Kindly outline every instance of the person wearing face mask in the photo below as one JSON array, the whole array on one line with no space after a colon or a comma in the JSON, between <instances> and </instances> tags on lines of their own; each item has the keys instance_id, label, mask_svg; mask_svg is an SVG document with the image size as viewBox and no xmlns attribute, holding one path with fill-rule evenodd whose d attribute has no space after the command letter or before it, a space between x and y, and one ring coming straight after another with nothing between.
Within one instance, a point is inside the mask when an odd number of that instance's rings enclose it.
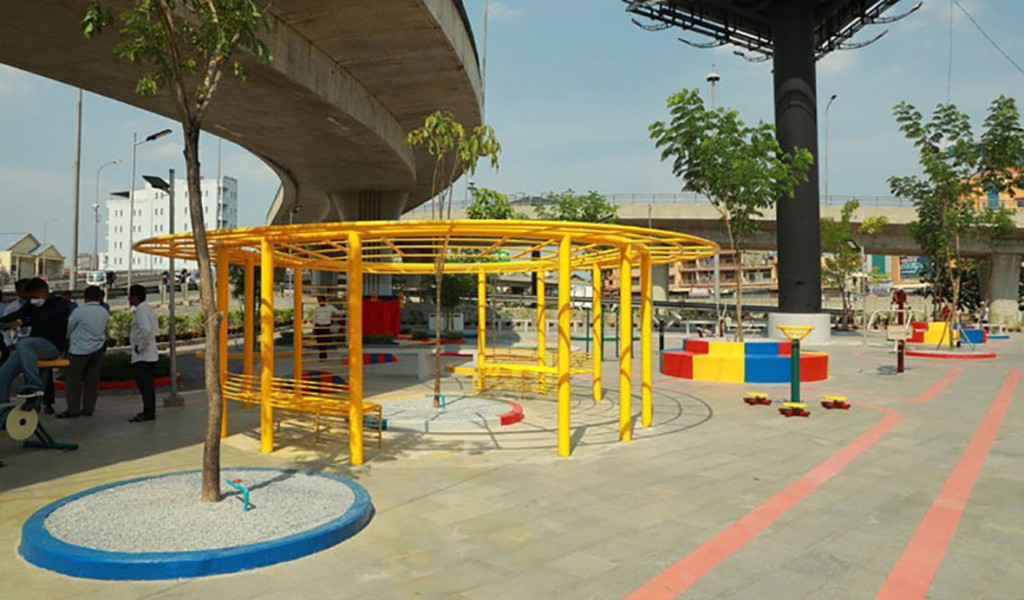
<instances>
[{"instance_id":1,"label":"person wearing face mask","mask_svg":"<svg viewBox=\"0 0 1024 600\"><path fill-rule=\"evenodd\" d=\"M29 302L14 312L1 318L0 325L6 328L31 327L31 332L28 337L19 339L9 359L0 369L0 404L9 401L11 385L18 374L24 374L25 384L18 397L26 400L29 407L34 407L35 399L43 395L44 384L39 374L38 360L52 360L58 358L66 345L69 308L64 298L50 295L48 285L45 280L34 278L25 285L25 292Z\"/></svg>"}]
</instances>

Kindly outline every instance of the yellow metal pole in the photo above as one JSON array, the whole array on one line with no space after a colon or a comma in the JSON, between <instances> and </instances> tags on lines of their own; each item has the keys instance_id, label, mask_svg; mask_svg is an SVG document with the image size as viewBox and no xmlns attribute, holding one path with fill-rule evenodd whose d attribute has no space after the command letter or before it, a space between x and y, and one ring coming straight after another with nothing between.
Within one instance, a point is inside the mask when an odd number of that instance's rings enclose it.
<instances>
[{"instance_id":1,"label":"yellow metal pole","mask_svg":"<svg viewBox=\"0 0 1024 600\"><path fill-rule=\"evenodd\" d=\"M260 383L261 394L260 413L261 435L261 451L266 454L274 451L274 441L272 398L274 371L274 344L273 340L274 328L273 300L274 288L274 270L273 247L269 240L265 238L261 240L261 308L260 359L261 374Z\"/></svg>"},{"instance_id":2,"label":"yellow metal pole","mask_svg":"<svg viewBox=\"0 0 1024 600\"><path fill-rule=\"evenodd\" d=\"M640 258L641 279L640 281L641 311L640 315L641 327L641 398L642 402L641 421L644 427L651 427L653 420L652 385L652 316L653 308L651 290L651 263L650 254L646 251L642 251Z\"/></svg>"},{"instance_id":3,"label":"yellow metal pole","mask_svg":"<svg viewBox=\"0 0 1024 600\"><path fill-rule=\"evenodd\" d=\"M571 236L564 236L561 240L559 248L558 295L558 419L557 425L558 451L559 457L569 457L571 452L570 443L571 363L571 323L570 304L571 268L570 264L571 250Z\"/></svg>"},{"instance_id":4,"label":"yellow metal pole","mask_svg":"<svg viewBox=\"0 0 1024 600\"><path fill-rule=\"evenodd\" d=\"M218 345L219 351L219 365L222 399L222 414L221 435L222 439L228 436L228 401L224 393L228 369L228 343L229 321L229 287L230 249L224 246L219 246L216 250L217 266L216 299L217 309L221 313L222 317L220 324Z\"/></svg>"},{"instance_id":5,"label":"yellow metal pole","mask_svg":"<svg viewBox=\"0 0 1024 600\"><path fill-rule=\"evenodd\" d=\"M477 290L478 294L478 348L477 365L475 381L477 391L482 391L485 387L484 369L485 365L486 337L486 304L487 300L486 289L486 275L482 270L478 274Z\"/></svg>"},{"instance_id":6,"label":"yellow metal pole","mask_svg":"<svg viewBox=\"0 0 1024 600\"><path fill-rule=\"evenodd\" d=\"M620 250L620 275L619 279L620 303L618 319L620 324L619 331L620 354L619 361L620 413L620 441L630 441L632 437L631 422L631 373L632 351L632 320L631 316L632 302L632 280L631 247L627 245Z\"/></svg>"},{"instance_id":7,"label":"yellow metal pole","mask_svg":"<svg viewBox=\"0 0 1024 600\"><path fill-rule=\"evenodd\" d=\"M302 380L303 362L303 294L302 269L295 267L293 277L293 378L297 380Z\"/></svg>"},{"instance_id":8,"label":"yellow metal pole","mask_svg":"<svg viewBox=\"0 0 1024 600\"><path fill-rule=\"evenodd\" d=\"M255 262L251 257L247 257L245 264L243 321L243 375L252 376L254 372L254 342L255 336L254 332L255 312Z\"/></svg>"},{"instance_id":9,"label":"yellow metal pole","mask_svg":"<svg viewBox=\"0 0 1024 600\"><path fill-rule=\"evenodd\" d=\"M603 356L603 332L602 321L603 317L601 300L602 296L601 283L601 267L595 266L592 270L592 303L593 359L593 398L595 402L600 401L602 396L602 375L601 371Z\"/></svg>"},{"instance_id":10,"label":"yellow metal pole","mask_svg":"<svg viewBox=\"0 0 1024 600\"><path fill-rule=\"evenodd\" d=\"M349 263L347 289L348 299L348 313L347 317L348 337L349 391L349 440L351 465L363 465L363 353L362 332L363 320L362 316L363 284L362 245L358 232L348 232Z\"/></svg>"},{"instance_id":11,"label":"yellow metal pole","mask_svg":"<svg viewBox=\"0 0 1024 600\"><path fill-rule=\"evenodd\" d=\"M538 366L543 367L547 367L546 352L546 308L545 301L546 297L545 282L545 271L542 270L537 273L537 307L536 320L537 328ZM541 393L546 393L545 378L545 374L541 372L538 376Z\"/></svg>"}]
</instances>

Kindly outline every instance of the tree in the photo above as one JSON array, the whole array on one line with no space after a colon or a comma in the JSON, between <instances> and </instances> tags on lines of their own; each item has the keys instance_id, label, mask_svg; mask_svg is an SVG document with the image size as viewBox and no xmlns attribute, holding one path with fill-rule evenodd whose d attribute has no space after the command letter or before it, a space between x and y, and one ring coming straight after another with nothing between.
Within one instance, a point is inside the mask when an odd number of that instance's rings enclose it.
<instances>
[{"instance_id":1,"label":"tree","mask_svg":"<svg viewBox=\"0 0 1024 600\"><path fill-rule=\"evenodd\" d=\"M260 36L270 30L265 9L253 0L136 0L115 19L113 11L99 0L91 0L81 24L86 39L99 35L106 25L117 23L120 40L113 50L119 57L147 69L135 86L140 96L153 96L169 90L184 136L184 154L187 170L189 210L200 274L200 295L205 324L205 383L208 395L208 414L203 454L202 501L214 502L220 501L220 433L223 416L219 360L220 320L226 318L227 307L216 307L210 257L203 215L200 179L199 144L201 127L226 69L244 81L248 73L235 56L240 50L264 62L272 59L268 48Z\"/></svg>"},{"instance_id":2,"label":"tree","mask_svg":"<svg viewBox=\"0 0 1024 600\"><path fill-rule=\"evenodd\" d=\"M472 203L467 207L466 214L469 219L482 220L486 219L501 220L522 219L526 217L517 211L509 201L506 195L498 191L486 188L477 188L472 190Z\"/></svg>"},{"instance_id":3,"label":"tree","mask_svg":"<svg viewBox=\"0 0 1024 600\"><path fill-rule=\"evenodd\" d=\"M736 111L722 108L710 110L705 107L698 90L684 90L669 97L668 105L670 120L654 122L648 129L664 161L671 159L673 174L685 181L683 189L704 195L721 216L731 251L735 254L738 265L736 315L738 338L743 341L742 312L742 253L748 239L758 231L757 219L779 199L785 197L792 198L798 184L806 181L813 158L809 150L798 148L792 153L783 152L776 138L773 126L762 122L753 127L745 125Z\"/></svg>"},{"instance_id":4,"label":"tree","mask_svg":"<svg viewBox=\"0 0 1024 600\"><path fill-rule=\"evenodd\" d=\"M422 126L410 132L407 137L407 142L412 148L423 147L435 161L432 179L432 197L436 199L432 209L432 218L451 218L451 213L454 181L463 173L473 176L480 158L489 158L493 168L497 168L501 147L491 126L480 125L467 132L464 126L456 120L450 111L436 111L426 117ZM434 273L436 305L439 311L442 303L444 267L448 252L449 237L445 235L434 261ZM441 354L442 320L439 313L436 321L435 368L433 403L435 408L441 407L440 381L441 377Z\"/></svg>"},{"instance_id":5,"label":"tree","mask_svg":"<svg viewBox=\"0 0 1024 600\"><path fill-rule=\"evenodd\" d=\"M856 199L846 202L842 208L841 216L838 221L830 217L821 218L821 229L822 251L826 253L823 266L823 278L827 287L838 289L841 294L843 305L842 324L848 324L851 311L848 284L851 277L863 268L860 251L850 246L855 234L877 235L888 222L887 217L865 217L860 226L854 227L852 217L861 205Z\"/></svg>"},{"instance_id":6,"label":"tree","mask_svg":"<svg viewBox=\"0 0 1024 600\"><path fill-rule=\"evenodd\" d=\"M1001 96L991 103L981 139L976 139L968 116L951 104L938 104L929 121L912 105L902 101L894 107L894 115L902 133L917 148L922 175L889 177L892 194L912 200L918 218L907 227L933 267L933 293L949 307L947 321L952 329L959 323L959 309L965 273L970 271L973 261L963 255L963 243L972 240L992 242L1013 232L1013 224L1006 210L982 208L978 201L991 193L997 194L1024 186L1024 133L1014 99ZM948 294L943 294L940 288L942 278L949 282ZM940 269L945 275L937 276Z\"/></svg>"},{"instance_id":7,"label":"tree","mask_svg":"<svg viewBox=\"0 0 1024 600\"><path fill-rule=\"evenodd\" d=\"M540 219L554 221L569 221L599 223L606 222L616 222L619 210L603 196L595 191L590 191L583 195L576 194L571 188L561 193L551 193L546 196L544 203L540 204L535 207L536 214Z\"/></svg>"}]
</instances>

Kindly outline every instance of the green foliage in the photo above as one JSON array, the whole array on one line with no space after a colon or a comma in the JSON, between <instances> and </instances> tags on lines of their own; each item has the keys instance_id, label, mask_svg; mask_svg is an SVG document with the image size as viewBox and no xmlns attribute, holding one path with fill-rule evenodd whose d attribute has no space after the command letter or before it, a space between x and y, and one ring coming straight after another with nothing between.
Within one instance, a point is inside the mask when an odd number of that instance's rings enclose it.
<instances>
[{"instance_id":1,"label":"green foliage","mask_svg":"<svg viewBox=\"0 0 1024 600\"><path fill-rule=\"evenodd\" d=\"M797 149L792 153L783 152L776 139L773 125L760 122L753 127L745 125L736 111L722 108L711 110L705 107L697 89L674 93L668 100L669 122L656 121L648 128L664 161L671 160L673 174L686 182L683 189L705 195L723 217L733 250L742 249L744 240L757 231L757 219L779 199L793 197L797 185L805 181L814 158L807 149Z\"/></svg>"},{"instance_id":2,"label":"green foliage","mask_svg":"<svg viewBox=\"0 0 1024 600\"><path fill-rule=\"evenodd\" d=\"M447 341L464 339L465 335L463 331L455 330L445 330L442 334L441 339Z\"/></svg>"},{"instance_id":3,"label":"green foliage","mask_svg":"<svg viewBox=\"0 0 1024 600\"><path fill-rule=\"evenodd\" d=\"M989 191L1011 191L1024 185L1024 131L1021 127L1019 111L1013 99L1001 96L991 104L980 140L976 139L968 116L951 104L939 104L928 122L916 108L904 101L895 106L894 115L902 133L917 149L923 174L918 176L895 176L888 178L892 194L912 200L917 213L917 220L909 224L908 229L932 265L929 280L936 286L935 295L959 307L964 277L975 266L962 253L965 241L978 240L990 243L1012 234L1014 227L1008 212L979 207L979 199L985 198ZM948 295L941 292L942 281L949 281ZM956 319L956 311L951 311L951 320Z\"/></svg>"},{"instance_id":4,"label":"green foliage","mask_svg":"<svg viewBox=\"0 0 1024 600\"><path fill-rule=\"evenodd\" d=\"M814 158L808 150L798 147L791 153L783 151L776 138L774 126L761 122L754 126L747 126L736 111L720 108L712 110L705 107L697 89L675 93L668 98L669 120L655 122L649 128L650 135L661 152L661 160L671 162L673 174L684 181L683 189L704 195L721 216L728 237L730 249L737 252L737 260L742 263L742 253L747 240L758 231L757 220L781 198L792 198L798 185L806 181ZM742 323L742 276L737 281L736 320ZM738 328L739 339L743 338L742 328Z\"/></svg>"},{"instance_id":5,"label":"green foliage","mask_svg":"<svg viewBox=\"0 0 1024 600\"><path fill-rule=\"evenodd\" d=\"M363 336L363 343L370 345L380 345L391 344L395 339L393 335L389 334L367 334Z\"/></svg>"},{"instance_id":6,"label":"green foliage","mask_svg":"<svg viewBox=\"0 0 1024 600\"><path fill-rule=\"evenodd\" d=\"M132 315L131 311L113 312L108 323L108 336L115 346L124 346L128 345Z\"/></svg>"},{"instance_id":7,"label":"green foliage","mask_svg":"<svg viewBox=\"0 0 1024 600\"><path fill-rule=\"evenodd\" d=\"M236 50L241 49L263 61L272 60L271 53L261 37L270 27L264 10L255 0L137 0L115 18L114 11L100 0L91 0L81 23L82 34L88 39L102 33L106 26L117 24L120 37L113 51L121 58L148 69L136 83L136 92L143 96L152 96L177 82L193 81L195 86L190 94L182 88L180 96L189 95L196 103L185 111L189 121L197 124L201 121L226 65L230 67L233 74L244 80L248 75L244 65L235 59Z\"/></svg>"},{"instance_id":8,"label":"green foliage","mask_svg":"<svg viewBox=\"0 0 1024 600\"><path fill-rule=\"evenodd\" d=\"M449 316L461 306L466 298L475 296L477 289L476 276L468 274L445 274L442 279L440 298L441 302L440 307L442 314ZM437 289L435 284L431 283L429 289L431 295L436 295Z\"/></svg>"},{"instance_id":9,"label":"green foliage","mask_svg":"<svg viewBox=\"0 0 1024 600\"><path fill-rule=\"evenodd\" d=\"M411 335L411 339L415 341L424 341L430 339L430 335L427 331L417 330L418 331L413 331Z\"/></svg>"},{"instance_id":10,"label":"green foliage","mask_svg":"<svg viewBox=\"0 0 1024 600\"><path fill-rule=\"evenodd\" d=\"M843 323L847 323L851 308L848 290L850 277L862 270L861 253L850 245L856 234L876 235L889 223L885 216L875 217L865 217L859 227L853 227L852 218L860 206L859 200L850 200L844 204L839 221L829 217L821 218L821 238L822 250L825 254L822 274L826 287L840 290L843 302Z\"/></svg>"},{"instance_id":11,"label":"green foliage","mask_svg":"<svg viewBox=\"0 0 1024 600\"><path fill-rule=\"evenodd\" d=\"M407 143L414 148L424 148L435 161L432 183L432 196L437 198L440 203L437 218L444 218L447 198L447 215L450 219L452 184L462 174L474 175L480 158L489 158L492 168L498 169L498 158L501 148L492 127L485 125L478 125L468 132L450 111L440 110L426 116L423 125L410 132L407 136Z\"/></svg>"},{"instance_id":12,"label":"green foliage","mask_svg":"<svg viewBox=\"0 0 1024 600\"><path fill-rule=\"evenodd\" d=\"M467 208L467 218L480 220L487 219L500 220L523 219L524 215L516 211L505 194L488 188L477 188L472 190L473 201Z\"/></svg>"},{"instance_id":13,"label":"green foliage","mask_svg":"<svg viewBox=\"0 0 1024 600\"><path fill-rule=\"evenodd\" d=\"M551 193L546 196L544 203L536 206L535 211L538 218L551 221L568 221L598 223L603 222L613 223L617 221L618 213L618 207L612 204L602 195L594 191L590 191L585 194L577 194L570 189L560 193Z\"/></svg>"}]
</instances>

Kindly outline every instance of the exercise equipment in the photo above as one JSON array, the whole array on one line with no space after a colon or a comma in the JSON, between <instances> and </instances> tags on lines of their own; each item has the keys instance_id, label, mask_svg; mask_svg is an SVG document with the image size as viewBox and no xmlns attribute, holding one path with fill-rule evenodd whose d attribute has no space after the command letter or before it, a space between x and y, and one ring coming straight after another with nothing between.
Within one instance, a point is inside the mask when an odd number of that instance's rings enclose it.
<instances>
[{"instance_id":1,"label":"exercise equipment","mask_svg":"<svg viewBox=\"0 0 1024 600\"><path fill-rule=\"evenodd\" d=\"M834 409L845 410L849 410L851 405L848 402L846 396L838 395L825 395L823 400L821 402L822 407L830 410Z\"/></svg>"},{"instance_id":2,"label":"exercise equipment","mask_svg":"<svg viewBox=\"0 0 1024 600\"><path fill-rule=\"evenodd\" d=\"M23 447L29 447L67 451L73 451L78 449L78 443L58 442L48 433L41 423L37 409L34 403L20 407L13 404L6 404L0 405L0 425L13 440L22 442Z\"/></svg>"},{"instance_id":3,"label":"exercise equipment","mask_svg":"<svg viewBox=\"0 0 1024 600\"><path fill-rule=\"evenodd\" d=\"M763 392L747 392L743 399L745 403L752 406L757 405L765 405L770 406L772 402L768 394Z\"/></svg>"},{"instance_id":4,"label":"exercise equipment","mask_svg":"<svg viewBox=\"0 0 1024 600\"><path fill-rule=\"evenodd\" d=\"M813 330L814 326L779 326L778 328L791 342L791 354L790 358L791 364L791 394L789 402L783 402L778 412L787 418L793 416L810 417L810 412L806 410L806 403L801 401L800 390L800 351L801 341L807 337Z\"/></svg>"}]
</instances>

